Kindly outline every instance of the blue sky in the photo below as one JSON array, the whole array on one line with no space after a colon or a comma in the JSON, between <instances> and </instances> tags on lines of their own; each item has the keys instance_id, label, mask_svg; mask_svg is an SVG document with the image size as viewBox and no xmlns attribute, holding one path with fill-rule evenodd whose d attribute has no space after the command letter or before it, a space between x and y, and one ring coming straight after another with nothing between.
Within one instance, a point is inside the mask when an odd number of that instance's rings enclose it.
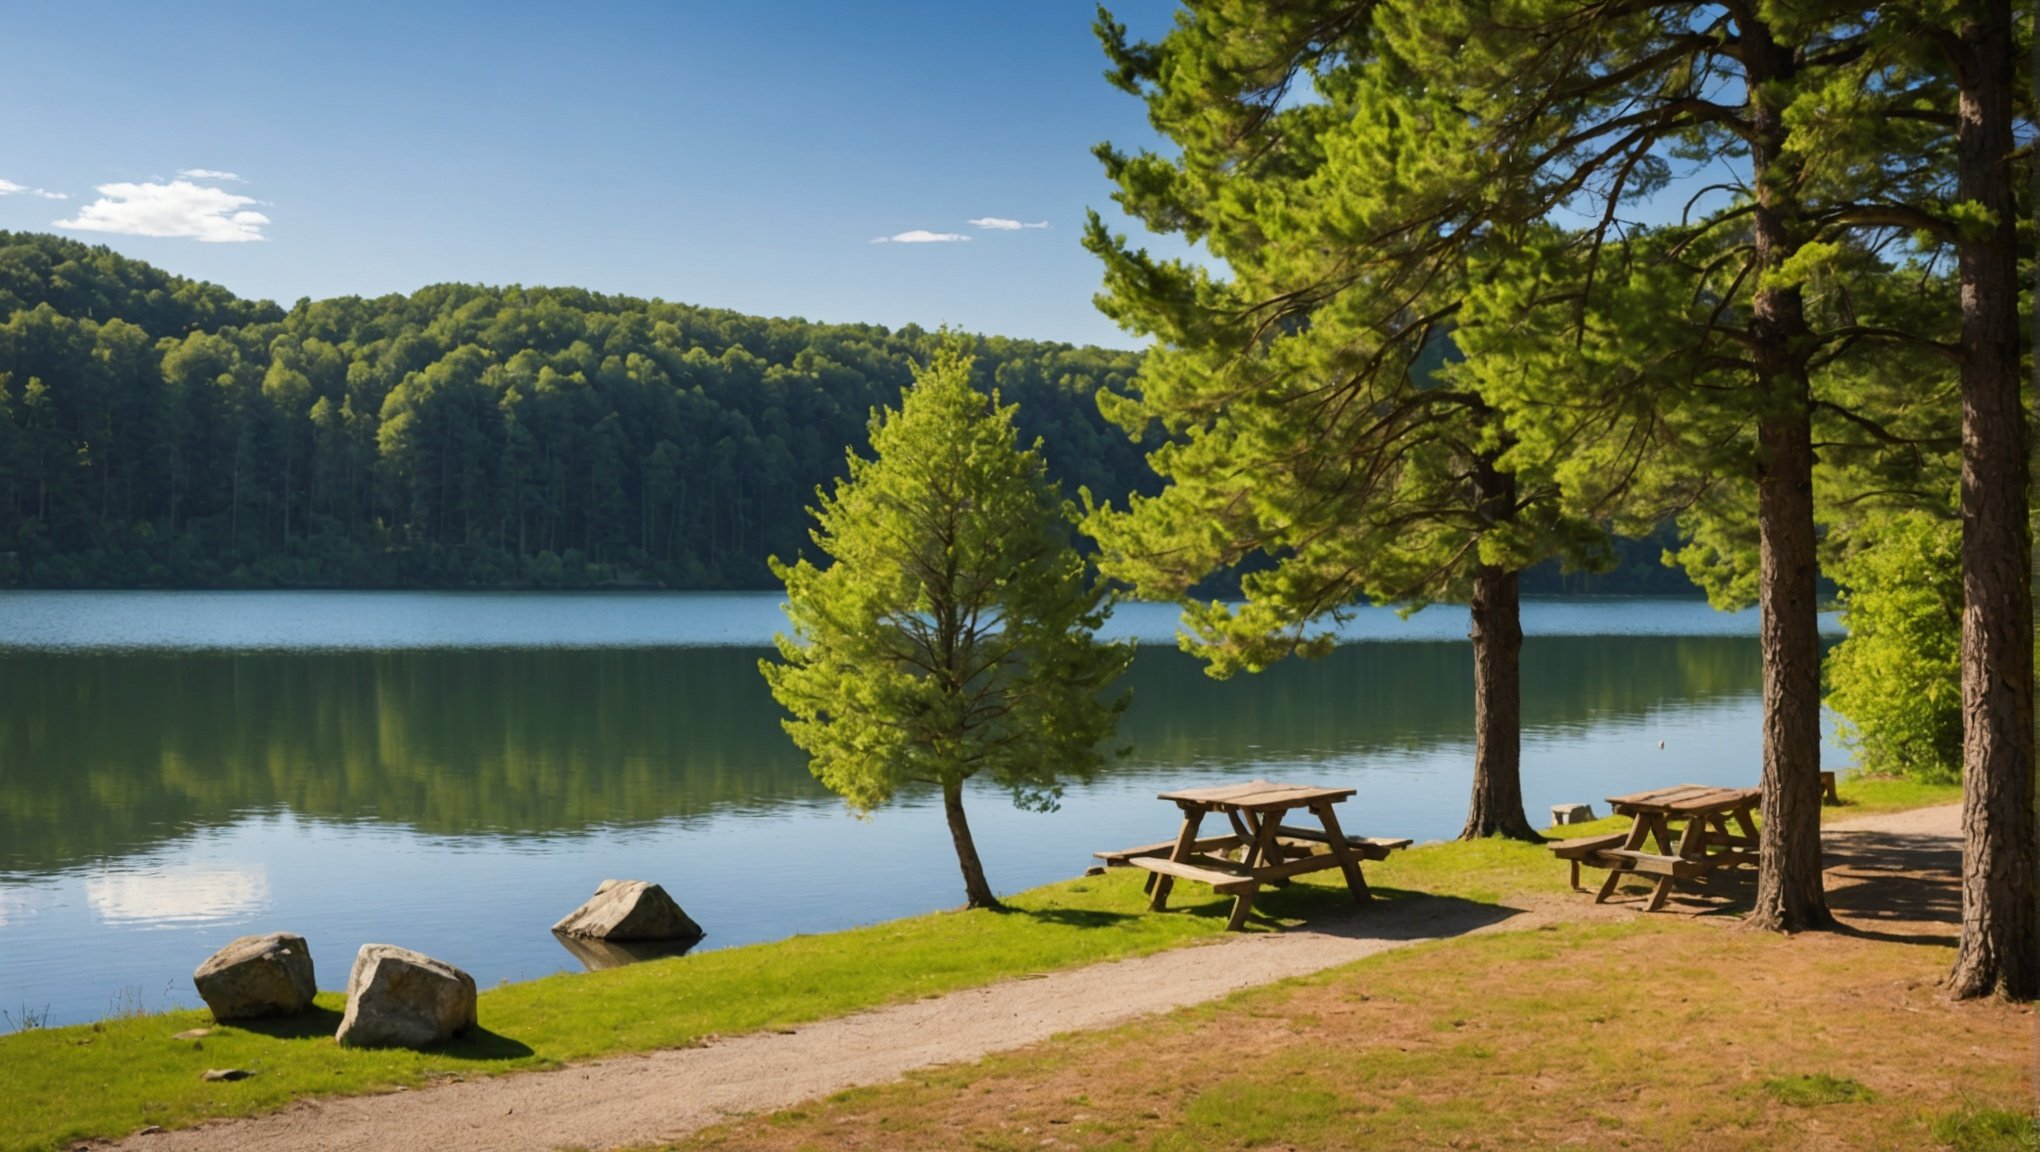
<instances>
[{"instance_id":1,"label":"blue sky","mask_svg":"<svg viewBox=\"0 0 2040 1152\"><path fill-rule=\"evenodd\" d=\"M1092 308L1100 268L1078 242L1086 207L1124 227L1090 146L1153 144L1140 104L1105 83L1088 0L966 0L960 3L756 3L200 5L46 3L10 6L7 108L0 112L0 228L59 232L260 298L398 293L441 281L569 285L813 320L938 324L1009 335L1128 346L1133 342ZM1109 5L1138 34L1160 34L1172 5L1146 0ZM911 243L913 233L968 237Z\"/></svg>"}]
</instances>

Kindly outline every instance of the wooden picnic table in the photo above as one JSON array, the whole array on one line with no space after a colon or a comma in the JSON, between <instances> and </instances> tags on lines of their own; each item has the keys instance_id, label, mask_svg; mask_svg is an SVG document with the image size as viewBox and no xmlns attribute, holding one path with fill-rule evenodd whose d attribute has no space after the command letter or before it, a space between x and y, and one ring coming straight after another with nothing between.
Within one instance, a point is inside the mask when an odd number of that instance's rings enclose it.
<instances>
[{"instance_id":1,"label":"wooden picnic table","mask_svg":"<svg viewBox=\"0 0 2040 1152\"><path fill-rule=\"evenodd\" d=\"M1677 882L1703 878L1717 868L1756 864L1758 857L1758 837L1753 815L1761 794L1758 789L1685 784L1607 799L1615 814L1631 816L1632 824L1627 832L1558 842L1550 846L1555 855L1571 862L1573 888L1579 889L1579 869L1582 864L1610 871L1595 897L1598 904L1608 898L1625 875L1637 873L1658 877L1645 910L1660 910Z\"/></svg>"},{"instance_id":2,"label":"wooden picnic table","mask_svg":"<svg viewBox=\"0 0 2040 1152\"><path fill-rule=\"evenodd\" d=\"M1151 910L1163 910L1175 879L1208 882L1216 892L1236 895L1227 930L1241 930L1262 884L1284 884L1297 875L1339 867L1356 902L1371 898L1360 869L1361 860L1380 860L1411 841L1348 837L1341 828L1332 807L1354 795L1354 789L1279 784L1258 780L1244 784L1159 793L1159 799L1177 804L1184 818L1176 840L1095 854L1109 864L1143 868L1152 873L1147 882ZM1202 821L1210 813L1223 813L1233 831L1228 834L1199 838ZM1283 823L1287 813L1304 809L1316 817L1318 827ZM1239 851L1239 861L1220 854Z\"/></svg>"}]
</instances>

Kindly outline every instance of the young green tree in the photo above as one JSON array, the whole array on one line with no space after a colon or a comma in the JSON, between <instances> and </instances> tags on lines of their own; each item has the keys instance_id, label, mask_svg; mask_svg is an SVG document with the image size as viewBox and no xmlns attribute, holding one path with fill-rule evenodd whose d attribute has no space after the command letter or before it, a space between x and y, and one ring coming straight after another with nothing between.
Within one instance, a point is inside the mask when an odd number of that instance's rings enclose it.
<instances>
[{"instance_id":1,"label":"young green tree","mask_svg":"<svg viewBox=\"0 0 2040 1152\"><path fill-rule=\"evenodd\" d=\"M1959 525L1950 517L1915 511L1882 518L1855 550L1830 568L1840 586L1848 638L1828 655L1829 703L1842 716L1844 738L1856 747L1864 769L1943 781L1957 779L1963 759L1963 713L1959 657L1963 600Z\"/></svg>"},{"instance_id":2,"label":"young green tree","mask_svg":"<svg viewBox=\"0 0 2040 1152\"><path fill-rule=\"evenodd\" d=\"M870 427L873 459L850 455L848 474L815 510L814 543L833 561L825 568L772 558L772 570L786 585L792 634L776 637L781 659L759 664L776 699L793 715L784 727L810 758L814 775L861 813L879 807L910 782L939 787L971 908L997 908L962 806L964 781L982 775L1009 789L1019 806L1052 810L1064 779L1085 777L1096 768L1127 699L1107 692L1133 656L1130 644L1100 644L1093 634L1103 620L1106 596L1068 540L1072 511L1045 473L1038 446L1022 451L1013 430L1014 410L972 386L972 358L952 341L939 349L903 394L899 409L875 412Z\"/></svg>"}]
</instances>

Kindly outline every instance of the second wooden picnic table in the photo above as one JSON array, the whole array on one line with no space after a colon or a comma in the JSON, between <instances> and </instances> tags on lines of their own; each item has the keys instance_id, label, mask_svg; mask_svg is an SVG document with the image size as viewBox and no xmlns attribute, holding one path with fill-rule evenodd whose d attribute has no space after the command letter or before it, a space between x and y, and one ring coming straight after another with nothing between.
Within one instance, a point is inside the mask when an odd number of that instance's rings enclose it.
<instances>
[{"instance_id":1,"label":"second wooden picnic table","mask_svg":"<svg viewBox=\"0 0 2040 1152\"><path fill-rule=\"evenodd\" d=\"M1148 882L1151 909L1162 910L1176 878L1209 883L1215 891L1236 895L1227 930L1242 929L1261 884L1286 882L1295 875L1340 868L1356 902L1371 896L1359 869L1361 860L1379 860L1411 841L1347 837L1332 807L1354 795L1355 789L1279 784L1258 780L1243 784L1159 793L1159 799L1177 804L1184 816L1177 840L1128 849L1095 853L1109 863L1140 867L1153 873ZM1224 813L1232 833L1199 838L1202 821L1210 813ZM1304 809L1316 818L1317 827L1283 823L1287 813ZM1243 852L1237 861L1216 854L1235 850Z\"/></svg>"},{"instance_id":2,"label":"second wooden picnic table","mask_svg":"<svg viewBox=\"0 0 2040 1152\"><path fill-rule=\"evenodd\" d=\"M1572 863L1573 886L1578 889L1581 864L1610 870L1596 896L1596 903L1607 900L1625 875L1639 873L1657 877L1646 911L1660 910L1677 882L1703 878L1717 868L1756 864L1758 840L1753 814L1761 795L1758 789L1685 784L1607 799L1615 814L1631 816L1632 824L1628 832L1564 841L1550 845L1555 855Z\"/></svg>"}]
</instances>

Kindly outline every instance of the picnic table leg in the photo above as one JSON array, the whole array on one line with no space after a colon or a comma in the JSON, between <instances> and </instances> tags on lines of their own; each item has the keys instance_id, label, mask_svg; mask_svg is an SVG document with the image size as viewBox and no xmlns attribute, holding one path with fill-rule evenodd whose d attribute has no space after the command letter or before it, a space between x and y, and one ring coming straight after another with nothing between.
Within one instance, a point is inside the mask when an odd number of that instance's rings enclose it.
<instances>
[{"instance_id":1,"label":"picnic table leg","mask_svg":"<svg viewBox=\"0 0 2040 1152\"><path fill-rule=\"evenodd\" d=\"M1364 903L1371 899L1371 892L1363 878L1359 864L1353 855L1333 810L1330 802L1320 802L1312 807L1313 812L1318 816L1326 833L1329 852L1337 859L1349 889L1356 903Z\"/></svg>"},{"instance_id":2,"label":"picnic table leg","mask_svg":"<svg viewBox=\"0 0 2040 1152\"><path fill-rule=\"evenodd\" d=\"M1632 851L1641 849L1650 830L1646 816L1638 815L1633 817L1633 822L1623 844L1623 850ZM1604 902L1612 895L1624 873L1625 869L1611 868L1595 897L1596 904Z\"/></svg>"},{"instance_id":3,"label":"picnic table leg","mask_svg":"<svg viewBox=\"0 0 2040 1152\"><path fill-rule=\"evenodd\" d=\"M1674 851L1674 837L1669 816L1657 813L1651 820L1661 853L1668 855L1674 855L1682 859L1698 859L1697 853L1703 853L1706 840L1704 821L1690 818L1676 837L1676 851ZM1668 874L1658 878L1644 909L1647 913L1662 910L1674 887L1675 876Z\"/></svg>"},{"instance_id":4,"label":"picnic table leg","mask_svg":"<svg viewBox=\"0 0 2040 1152\"><path fill-rule=\"evenodd\" d=\"M1171 853L1170 859L1177 862L1185 861L1193 853L1198 830L1205 812L1203 807L1186 803L1181 805L1185 816L1178 840ZM1150 900L1150 909L1157 912L1165 910L1167 898L1172 887L1173 877L1156 872Z\"/></svg>"},{"instance_id":5,"label":"picnic table leg","mask_svg":"<svg viewBox=\"0 0 2040 1152\"><path fill-rule=\"evenodd\" d=\"M1658 878L1656 885L1645 907L1645 912L1655 912L1661 909L1667 900L1673 886L1673 876L1666 875Z\"/></svg>"},{"instance_id":6,"label":"picnic table leg","mask_svg":"<svg viewBox=\"0 0 2040 1152\"><path fill-rule=\"evenodd\" d=\"M1749 838L1753 843L1758 841L1759 834L1751 815L1751 809L1749 805L1745 805L1736 809L1734 813L1734 818L1743 835Z\"/></svg>"},{"instance_id":7,"label":"picnic table leg","mask_svg":"<svg viewBox=\"0 0 2040 1152\"><path fill-rule=\"evenodd\" d=\"M1226 931L1242 931L1251 909L1257 890L1251 888L1237 894L1234 906L1227 925Z\"/></svg>"},{"instance_id":8,"label":"picnic table leg","mask_svg":"<svg viewBox=\"0 0 2040 1152\"><path fill-rule=\"evenodd\" d=\"M1279 842L1280 813L1273 814L1246 812L1244 818L1242 865L1248 868L1258 868L1282 863L1288 855ZM1268 882L1280 887L1288 887L1288 878L1279 878Z\"/></svg>"}]
</instances>

